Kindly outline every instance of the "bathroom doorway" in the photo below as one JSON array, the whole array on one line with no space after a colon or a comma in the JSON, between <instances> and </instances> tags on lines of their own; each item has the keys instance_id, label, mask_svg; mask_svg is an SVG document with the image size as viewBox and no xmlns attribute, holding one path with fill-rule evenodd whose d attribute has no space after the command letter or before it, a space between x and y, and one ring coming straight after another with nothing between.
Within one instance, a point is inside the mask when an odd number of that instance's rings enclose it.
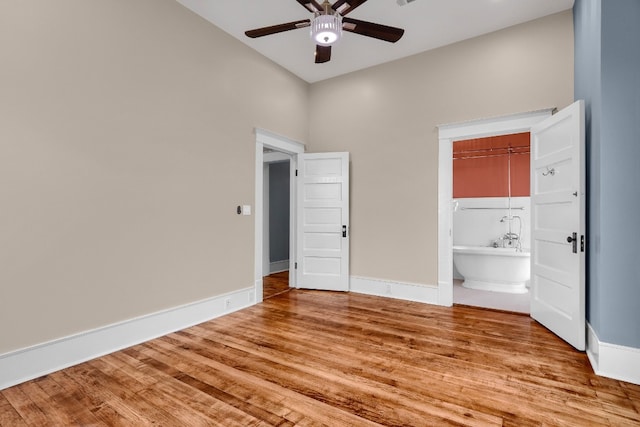
<instances>
[{"instance_id":1,"label":"bathroom doorway","mask_svg":"<svg viewBox=\"0 0 640 427\"><path fill-rule=\"evenodd\" d=\"M530 148L530 132L519 133L454 141L452 150L453 178L453 303L528 314L530 303L528 289L530 274Z\"/></svg>"},{"instance_id":2,"label":"bathroom doorway","mask_svg":"<svg viewBox=\"0 0 640 427\"><path fill-rule=\"evenodd\" d=\"M500 117L439 126L439 149L438 220L438 276L439 304L451 307L452 303L487 306L489 301L493 304L499 299L476 292L488 292L469 289L468 295L456 295L457 301L454 301L454 286L459 285L460 281L454 277L453 247L454 243L454 217L453 178L454 163L453 158L453 146L455 142L459 141L492 137L529 132L533 125L551 116L553 108L543 110ZM510 225L498 222L505 215L509 218L517 215L512 208L510 217L508 209L497 218L497 226ZM519 311L516 306L489 306L493 308L511 311ZM496 211L509 207L499 204L485 207L497 207ZM486 213L494 209L477 209ZM511 233L513 233L513 224L515 220L511 219ZM505 299L513 299L513 295L507 295ZM458 202L457 209L462 208ZM464 212L471 213L472 209ZM512 238L511 244L516 243ZM486 242L487 247L491 242Z\"/></svg>"}]
</instances>

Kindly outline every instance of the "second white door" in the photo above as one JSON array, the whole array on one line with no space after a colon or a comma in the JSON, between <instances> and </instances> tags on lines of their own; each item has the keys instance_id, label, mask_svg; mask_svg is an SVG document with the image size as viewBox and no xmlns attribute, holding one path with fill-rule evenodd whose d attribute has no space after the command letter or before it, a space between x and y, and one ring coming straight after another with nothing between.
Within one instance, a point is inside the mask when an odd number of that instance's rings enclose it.
<instances>
[{"instance_id":1,"label":"second white door","mask_svg":"<svg viewBox=\"0 0 640 427\"><path fill-rule=\"evenodd\" d=\"M531 173L532 237L531 260L531 316L579 350L585 350L585 206L584 101L578 101L535 126L531 129L531 154L532 158Z\"/></svg>"},{"instance_id":2,"label":"second white door","mask_svg":"<svg viewBox=\"0 0 640 427\"><path fill-rule=\"evenodd\" d=\"M297 216L297 252L295 269L296 275L296 287L301 288L342 291L349 291L349 153L307 153L298 155Z\"/></svg>"}]
</instances>

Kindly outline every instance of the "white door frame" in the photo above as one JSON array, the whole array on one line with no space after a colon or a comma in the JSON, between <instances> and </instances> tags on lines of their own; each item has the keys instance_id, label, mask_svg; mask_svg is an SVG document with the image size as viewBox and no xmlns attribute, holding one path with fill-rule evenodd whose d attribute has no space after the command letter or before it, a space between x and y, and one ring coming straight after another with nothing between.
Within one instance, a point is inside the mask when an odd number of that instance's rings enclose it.
<instances>
[{"instance_id":1,"label":"white door frame","mask_svg":"<svg viewBox=\"0 0 640 427\"><path fill-rule=\"evenodd\" d=\"M453 185L453 163L452 146L455 141L525 132L529 132L531 126L552 115L554 108L550 108L541 110L491 118L438 126L439 136L438 198L438 304L444 306L453 306L453 259L452 255L453 239L452 197Z\"/></svg>"},{"instance_id":2,"label":"white door frame","mask_svg":"<svg viewBox=\"0 0 640 427\"><path fill-rule=\"evenodd\" d=\"M301 143L256 127L255 178L255 241L254 264L254 283L255 299L257 303L262 302L263 298L263 206L264 190L263 186L264 172L263 168L264 156L263 152L265 147L273 149L291 156L290 169L291 178L290 183L290 254L296 254L296 186L295 171L297 167L297 154L305 152L305 145ZM291 288L295 286L295 275L289 274L289 284Z\"/></svg>"}]
</instances>

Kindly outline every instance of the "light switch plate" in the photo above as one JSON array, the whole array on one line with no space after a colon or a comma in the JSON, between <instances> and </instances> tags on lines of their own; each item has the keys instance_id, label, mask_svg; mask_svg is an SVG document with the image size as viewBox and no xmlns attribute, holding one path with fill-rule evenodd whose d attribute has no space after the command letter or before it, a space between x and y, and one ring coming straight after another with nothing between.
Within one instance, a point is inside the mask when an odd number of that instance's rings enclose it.
<instances>
[{"instance_id":1,"label":"light switch plate","mask_svg":"<svg viewBox=\"0 0 640 427\"><path fill-rule=\"evenodd\" d=\"M242 214L245 215L251 215L251 205L243 205L242 208Z\"/></svg>"}]
</instances>

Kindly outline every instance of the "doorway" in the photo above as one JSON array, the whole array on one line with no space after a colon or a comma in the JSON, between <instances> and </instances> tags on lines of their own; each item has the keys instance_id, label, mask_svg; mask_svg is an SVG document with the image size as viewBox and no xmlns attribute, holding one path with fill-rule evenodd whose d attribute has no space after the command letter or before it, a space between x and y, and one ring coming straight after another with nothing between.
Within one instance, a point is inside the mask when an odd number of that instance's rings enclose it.
<instances>
[{"instance_id":1,"label":"doorway","mask_svg":"<svg viewBox=\"0 0 640 427\"><path fill-rule=\"evenodd\" d=\"M264 149L268 148L290 155L290 228L289 251L293 259L295 274L289 274L289 287L342 291L349 291L349 152L305 153L303 144L261 129L256 129L255 196L255 227L254 286L257 303L263 300L263 289L264 225L263 218L264 190L263 173Z\"/></svg>"},{"instance_id":2,"label":"doorway","mask_svg":"<svg viewBox=\"0 0 640 427\"><path fill-rule=\"evenodd\" d=\"M453 143L456 141L502 135L529 132L531 126L551 116L554 109L549 109L500 117L439 126L439 159L438 182L438 304L452 307L454 300L453 245Z\"/></svg>"},{"instance_id":3,"label":"doorway","mask_svg":"<svg viewBox=\"0 0 640 427\"><path fill-rule=\"evenodd\" d=\"M530 273L530 132L461 140L453 142L453 260L454 282L453 303L527 314L531 311L528 288Z\"/></svg>"},{"instance_id":4,"label":"doorway","mask_svg":"<svg viewBox=\"0 0 640 427\"><path fill-rule=\"evenodd\" d=\"M290 289L289 284L290 254L289 249L290 231L289 227L290 221L290 171L291 155L276 151L269 148L264 148L263 165L263 289L263 300L284 293Z\"/></svg>"},{"instance_id":5,"label":"doorway","mask_svg":"<svg viewBox=\"0 0 640 427\"><path fill-rule=\"evenodd\" d=\"M265 242L264 201L265 192L264 169L265 149L287 157L289 161L289 240L289 253L292 257L296 252L296 219L295 210L296 202L295 171L297 167L297 155L305 152L305 146L301 143L265 130L257 128L255 131L256 135L255 168L255 224L254 283L256 302L263 302L264 288L263 278L265 271ZM295 274L288 274L284 280L279 280L280 284L287 283L289 287L295 287Z\"/></svg>"}]
</instances>

